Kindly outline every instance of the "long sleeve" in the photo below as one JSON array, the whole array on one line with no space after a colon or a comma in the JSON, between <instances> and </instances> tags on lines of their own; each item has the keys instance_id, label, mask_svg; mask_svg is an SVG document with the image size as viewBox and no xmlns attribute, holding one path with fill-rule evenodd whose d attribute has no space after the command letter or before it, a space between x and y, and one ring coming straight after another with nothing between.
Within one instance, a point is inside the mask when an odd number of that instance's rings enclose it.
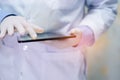
<instances>
[{"instance_id":1,"label":"long sleeve","mask_svg":"<svg viewBox=\"0 0 120 80\"><path fill-rule=\"evenodd\" d=\"M16 15L10 12L6 11L5 11L1 9L0 10L0 23L1 23L3 19L9 16L14 16Z\"/></svg>"},{"instance_id":2,"label":"long sleeve","mask_svg":"<svg viewBox=\"0 0 120 80\"><path fill-rule=\"evenodd\" d=\"M12 16L17 14L15 10L10 6L12 5L7 4L10 2L7 0L3 0L5 1L0 0L0 22L2 22L2 20L8 16L12 15Z\"/></svg>"},{"instance_id":3,"label":"long sleeve","mask_svg":"<svg viewBox=\"0 0 120 80\"><path fill-rule=\"evenodd\" d=\"M114 20L117 13L116 11L117 9L117 0L86 0L86 4L88 8L88 13L84 18L82 21L79 26L84 25L86 25L93 30L94 34L95 40L98 39L99 36L110 27Z\"/></svg>"}]
</instances>

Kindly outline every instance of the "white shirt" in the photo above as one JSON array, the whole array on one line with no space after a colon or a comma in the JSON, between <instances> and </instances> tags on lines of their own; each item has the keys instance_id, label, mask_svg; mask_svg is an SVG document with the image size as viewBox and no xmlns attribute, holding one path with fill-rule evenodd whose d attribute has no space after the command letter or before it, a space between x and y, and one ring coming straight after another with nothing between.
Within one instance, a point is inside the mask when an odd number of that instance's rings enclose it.
<instances>
[{"instance_id":1,"label":"white shirt","mask_svg":"<svg viewBox=\"0 0 120 80\"><path fill-rule=\"evenodd\" d=\"M116 4L117 0L95 0L97 1L91 0L55 0L48 0L50 1L44 0L3 0L5 1L1 1L3 5L0 5L5 7L2 7L7 9L5 10L15 11L16 13L25 17L32 22L42 27L47 31L56 30L56 29L60 31L61 32L66 32L70 27L74 27L82 25L87 25L94 31L95 39L97 39L103 31L105 28L110 26L112 21L114 20L116 13ZM85 5L87 5L89 9L89 15L88 13L86 17L85 15ZM5 5L6 3L6 7ZM66 29L63 29L64 28Z\"/></svg>"},{"instance_id":2,"label":"white shirt","mask_svg":"<svg viewBox=\"0 0 120 80\"><path fill-rule=\"evenodd\" d=\"M19 44L17 43L16 34L12 37L7 36L4 40L4 44L0 49L0 79L3 80L85 80L86 78L86 66L84 58L84 54L80 48L81 47L77 47L75 48L71 47L64 49L58 49L54 47L43 44L38 42L34 43ZM7 15L12 14L23 16L29 21L44 28L46 32L51 31L56 31L61 33L65 33L69 31L70 29L74 27L79 27L81 30L81 26L86 25L94 32L95 40L110 26L114 19L116 14L116 6L117 0L48 0L4 0L0 0L0 9L1 7L0 14L0 20ZM89 10L87 14L85 16L85 5L87 6Z\"/></svg>"}]
</instances>

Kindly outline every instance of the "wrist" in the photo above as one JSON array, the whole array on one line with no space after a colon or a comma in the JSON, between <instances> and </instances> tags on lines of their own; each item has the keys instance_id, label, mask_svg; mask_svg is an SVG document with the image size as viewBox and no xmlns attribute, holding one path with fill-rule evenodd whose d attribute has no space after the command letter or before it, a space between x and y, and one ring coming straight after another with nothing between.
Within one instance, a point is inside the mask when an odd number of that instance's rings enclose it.
<instances>
[{"instance_id":1,"label":"wrist","mask_svg":"<svg viewBox=\"0 0 120 80\"><path fill-rule=\"evenodd\" d=\"M94 41L95 43L94 33L92 29L88 26L86 25L81 25L83 26L79 26L79 29L82 33L82 37L80 42L79 45L85 45L89 46L93 45Z\"/></svg>"},{"instance_id":2,"label":"wrist","mask_svg":"<svg viewBox=\"0 0 120 80\"><path fill-rule=\"evenodd\" d=\"M10 16L17 16L14 14L9 14L5 16L1 19L1 22L5 20L3 19L5 19Z\"/></svg>"}]
</instances>

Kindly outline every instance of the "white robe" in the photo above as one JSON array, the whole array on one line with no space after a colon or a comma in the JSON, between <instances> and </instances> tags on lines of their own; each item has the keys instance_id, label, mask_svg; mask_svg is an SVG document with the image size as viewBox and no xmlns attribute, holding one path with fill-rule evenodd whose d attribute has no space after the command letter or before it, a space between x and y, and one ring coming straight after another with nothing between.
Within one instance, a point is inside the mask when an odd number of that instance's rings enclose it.
<instances>
[{"instance_id":1,"label":"white robe","mask_svg":"<svg viewBox=\"0 0 120 80\"><path fill-rule=\"evenodd\" d=\"M3 44L1 48L0 49L0 80L86 80L86 66L84 56L84 54L81 49L82 45L81 45L77 47L71 47L63 49L58 49L52 46L44 44L40 42L31 43L19 44L17 42L17 34L16 34L12 37L7 36L3 41L2 44ZM0 0L0 11L5 10L11 13L25 17L27 20L45 29L46 32L51 31L55 31L60 33L64 33L68 32L71 28L76 27L78 27L82 25L88 25L90 29L92 29L94 33L95 39L95 40L106 30L108 26L110 26L114 19L116 14L116 6L117 0ZM89 11L87 15L85 15L85 4L89 9Z\"/></svg>"}]
</instances>

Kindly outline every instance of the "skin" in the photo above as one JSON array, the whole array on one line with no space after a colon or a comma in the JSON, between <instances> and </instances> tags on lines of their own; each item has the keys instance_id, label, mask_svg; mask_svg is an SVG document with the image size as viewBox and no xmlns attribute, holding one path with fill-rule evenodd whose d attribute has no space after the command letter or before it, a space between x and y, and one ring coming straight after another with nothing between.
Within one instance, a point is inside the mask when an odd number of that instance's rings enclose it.
<instances>
[{"instance_id":1,"label":"skin","mask_svg":"<svg viewBox=\"0 0 120 80\"><path fill-rule=\"evenodd\" d=\"M10 35L12 36L15 32L19 32L20 35L25 35L23 34L27 33L33 38L31 39L36 39L37 37L37 33L43 33L44 31L44 29L43 29L38 26L27 21L24 17L18 16L10 16L6 18L1 22L0 27L1 32L0 34L0 38L3 39L6 35ZM77 45L77 43L78 45L80 41L82 36L82 32L78 29L77 28L73 28L69 33L72 35L76 35L76 37L74 38L65 39L57 40L51 41L53 40L44 41L45 44L51 45L58 48L65 48L73 46L73 47Z\"/></svg>"}]
</instances>

